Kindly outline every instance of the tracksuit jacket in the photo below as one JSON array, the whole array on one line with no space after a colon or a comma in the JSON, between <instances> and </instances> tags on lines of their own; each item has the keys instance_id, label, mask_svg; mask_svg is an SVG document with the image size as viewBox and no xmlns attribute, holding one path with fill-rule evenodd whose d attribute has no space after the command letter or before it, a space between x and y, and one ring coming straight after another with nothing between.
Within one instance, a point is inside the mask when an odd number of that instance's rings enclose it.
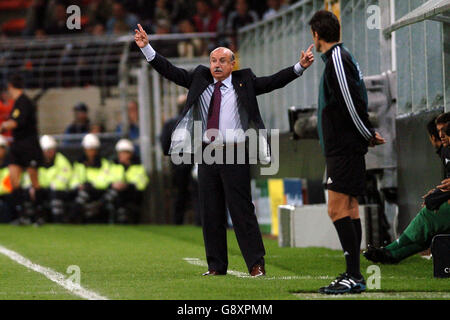
<instances>
[{"instance_id":1,"label":"tracksuit jacket","mask_svg":"<svg viewBox=\"0 0 450 320\"><path fill-rule=\"evenodd\" d=\"M363 155L367 153L370 140L374 137L375 132L369 120L368 111L368 101L366 88L363 80L363 76L358 64L350 52L341 43L335 45L328 51L321 56L326 65L321 81L319 94L318 113L318 132L323 152L326 157L341 156L352 154L359 154Z\"/></svg>"}]
</instances>

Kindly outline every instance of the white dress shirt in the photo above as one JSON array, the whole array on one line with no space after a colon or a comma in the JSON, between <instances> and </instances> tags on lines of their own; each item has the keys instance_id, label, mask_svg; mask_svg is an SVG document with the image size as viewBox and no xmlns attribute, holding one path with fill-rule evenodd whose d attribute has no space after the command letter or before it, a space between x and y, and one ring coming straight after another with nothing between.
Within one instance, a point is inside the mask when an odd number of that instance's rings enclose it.
<instances>
[{"instance_id":1,"label":"white dress shirt","mask_svg":"<svg viewBox=\"0 0 450 320\"><path fill-rule=\"evenodd\" d=\"M219 120L219 130L223 140L226 143L237 143L245 141L245 137L239 113L237 95L232 82L232 74L222 81L222 85L220 89L221 93L221 102ZM218 82L215 78L213 83L209 85L200 96L197 102L200 112L202 123L203 132L206 132L207 125L208 113L214 89L214 84ZM155 50L148 44L147 46L141 49L147 60L149 62L153 60L156 54ZM298 62L294 67L294 71L298 76L302 75L305 69ZM203 141L208 143L209 141L204 134Z\"/></svg>"}]
</instances>

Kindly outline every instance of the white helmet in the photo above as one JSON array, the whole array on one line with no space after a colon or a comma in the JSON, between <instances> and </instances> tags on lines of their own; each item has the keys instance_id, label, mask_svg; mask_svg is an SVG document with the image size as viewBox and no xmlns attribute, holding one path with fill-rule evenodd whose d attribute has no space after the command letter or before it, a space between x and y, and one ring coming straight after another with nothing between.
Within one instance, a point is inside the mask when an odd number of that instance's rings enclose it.
<instances>
[{"instance_id":1,"label":"white helmet","mask_svg":"<svg viewBox=\"0 0 450 320\"><path fill-rule=\"evenodd\" d=\"M0 135L0 147L7 147L8 145L8 143L6 139L3 135Z\"/></svg>"},{"instance_id":2,"label":"white helmet","mask_svg":"<svg viewBox=\"0 0 450 320\"><path fill-rule=\"evenodd\" d=\"M100 146L100 141L98 137L94 134L92 134L90 133L85 136L82 141L82 147L86 149L98 149Z\"/></svg>"},{"instance_id":3,"label":"white helmet","mask_svg":"<svg viewBox=\"0 0 450 320\"><path fill-rule=\"evenodd\" d=\"M40 144L42 149L45 150L56 149L57 145L57 143L55 139L51 136L49 135L45 135L40 138Z\"/></svg>"},{"instance_id":4,"label":"white helmet","mask_svg":"<svg viewBox=\"0 0 450 320\"><path fill-rule=\"evenodd\" d=\"M134 147L133 143L130 140L126 139L120 139L117 143L115 147L116 152L134 152Z\"/></svg>"}]
</instances>

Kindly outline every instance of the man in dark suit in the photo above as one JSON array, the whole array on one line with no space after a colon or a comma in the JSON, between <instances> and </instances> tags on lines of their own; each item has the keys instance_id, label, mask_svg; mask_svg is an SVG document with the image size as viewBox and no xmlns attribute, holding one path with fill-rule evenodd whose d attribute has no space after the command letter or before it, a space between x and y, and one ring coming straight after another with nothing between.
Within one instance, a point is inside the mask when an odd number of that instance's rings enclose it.
<instances>
[{"instance_id":1,"label":"man in dark suit","mask_svg":"<svg viewBox=\"0 0 450 320\"><path fill-rule=\"evenodd\" d=\"M302 52L300 62L273 75L265 77L256 77L249 68L232 72L235 65L234 53L230 50L221 46L210 53L210 68L201 65L190 71L174 66L151 47L146 33L139 24L135 32L135 41L153 68L166 78L189 90L185 107L172 135L172 144L169 152L172 156L180 152L193 153L190 148L180 148L180 145L188 146L192 136L196 140L196 125L201 126L202 153L205 161L200 161L198 168L199 204L201 214L208 269L204 275L226 275L228 264L226 234L227 221L225 212L228 208L238 242L250 275L255 277L265 275L264 260L265 251L251 196L250 183L250 167L246 150L244 163L233 161L216 161L208 164L205 154L207 150L216 155L228 153L228 148L240 150L243 144L248 151L247 140L243 132L253 127L260 131L265 129L257 103L256 96L283 87L300 76L314 62L311 45L306 52Z\"/></svg>"}]
</instances>

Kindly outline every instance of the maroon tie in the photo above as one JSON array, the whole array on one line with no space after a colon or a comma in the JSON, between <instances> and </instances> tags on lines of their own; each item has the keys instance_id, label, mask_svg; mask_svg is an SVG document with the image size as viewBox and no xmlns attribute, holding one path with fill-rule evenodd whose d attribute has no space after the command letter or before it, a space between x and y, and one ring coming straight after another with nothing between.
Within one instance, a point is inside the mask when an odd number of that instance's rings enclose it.
<instances>
[{"instance_id":1,"label":"maroon tie","mask_svg":"<svg viewBox=\"0 0 450 320\"><path fill-rule=\"evenodd\" d=\"M222 82L216 82L213 94L211 100L208 114L207 129L207 130L212 129L219 129L219 118L220 112L221 98L221 94L220 87L223 85ZM211 137L208 134L208 138L212 141L211 142L215 140L215 137Z\"/></svg>"}]
</instances>

